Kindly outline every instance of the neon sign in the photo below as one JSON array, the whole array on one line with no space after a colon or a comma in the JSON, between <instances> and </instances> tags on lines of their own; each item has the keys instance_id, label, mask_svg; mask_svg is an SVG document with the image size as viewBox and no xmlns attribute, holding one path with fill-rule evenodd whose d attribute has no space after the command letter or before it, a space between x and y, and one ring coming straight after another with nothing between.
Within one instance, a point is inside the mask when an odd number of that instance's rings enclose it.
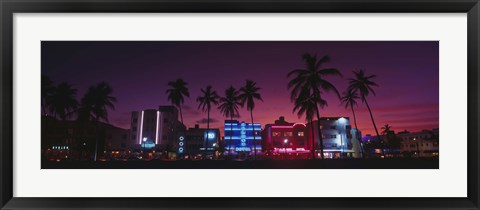
<instances>
[{"instance_id":1,"label":"neon sign","mask_svg":"<svg viewBox=\"0 0 480 210\"><path fill-rule=\"evenodd\" d=\"M237 147L236 146L235 151L240 152L250 152L251 150L251 148L249 147Z\"/></svg>"},{"instance_id":2,"label":"neon sign","mask_svg":"<svg viewBox=\"0 0 480 210\"><path fill-rule=\"evenodd\" d=\"M206 135L207 140L215 140L216 138L216 133L213 131L207 131L209 132L205 132L205 137Z\"/></svg>"},{"instance_id":3,"label":"neon sign","mask_svg":"<svg viewBox=\"0 0 480 210\"><path fill-rule=\"evenodd\" d=\"M258 141L257 150L261 150L261 146L260 144L262 137L259 131L261 131L261 124L257 123L249 123L241 122L234 120L236 121L226 121L224 129L225 129L225 135L226 145L225 149L229 149L238 152L250 152L254 150L253 145L253 140Z\"/></svg>"},{"instance_id":4,"label":"neon sign","mask_svg":"<svg viewBox=\"0 0 480 210\"><path fill-rule=\"evenodd\" d=\"M242 122L241 125L240 138L241 142L241 146L244 147L246 146L246 124Z\"/></svg>"},{"instance_id":5,"label":"neon sign","mask_svg":"<svg viewBox=\"0 0 480 210\"><path fill-rule=\"evenodd\" d=\"M52 146L52 149L58 149L60 150L67 149L68 151L69 147L67 146Z\"/></svg>"},{"instance_id":6,"label":"neon sign","mask_svg":"<svg viewBox=\"0 0 480 210\"><path fill-rule=\"evenodd\" d=\"M179 139L179 144L178 153L183 153L184 151L184 147L183 149L184 143L185 138L182 136L180 136Z\"/></svg>"},{"instance_id":7,"label":"neon sign","mask_svg":"<svg viewBox=\"0 0 480 210\"><path fill-rule=\"evenodd\" d=\"M142 144L141 144L144 149L150 149L155 147L155 143L149 140L145 140L147 141L142 142Z\"/></svg>"}]
</instances>

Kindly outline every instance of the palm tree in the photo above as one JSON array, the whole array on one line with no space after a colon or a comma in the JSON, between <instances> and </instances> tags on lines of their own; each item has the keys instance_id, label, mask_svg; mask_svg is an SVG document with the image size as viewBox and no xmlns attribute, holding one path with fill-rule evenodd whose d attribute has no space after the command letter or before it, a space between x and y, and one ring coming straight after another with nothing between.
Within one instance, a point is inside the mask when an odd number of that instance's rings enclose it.
<instances>
[{"instance_id":1,"label":"palm tree","mask_svg":"<svg viewBox=\"0 0 480 210\"><path fill-rule=\"evenodd\" d=\"M111 86L104 82L98 84L89 88L84 96L81 101L81 105L79 111L79 120L86 122L94 122L96 130L95 135L96 135L95 142L95 148L94 161L98 160L97 159L98 150L99 122L103 121L108 122L108 109L115 109L114 103L116 102L116 97L112 96L113 90Z\"/></svg>"},{"instance_id":2,"label":"palm tree","mask_svg":"<svg viewBox=\"0 0 480 210\"><path fill-rule=\"evenodd\" d=\"M239 98L243 107L246 103L247 109L249 112L250 110L251 119L252 125L251 123L252 129L253 140L254 150L254 160L256 160L256 152L257 150L256 145L255 132L253 114L253 110L255 106L255 100L259 100L263 102L263 100L258 92L261 88L256 86L256 82L255 82L251 80L246 80L246 83L244 87L240 88L240 93Z\"/></svg>"},{"instance_id":3,"label":"palm tree","mask_svg":"<svg viewBox=\"0 0 480 210\"><path fill-rule=\"evenodd\" d=\"M389 124L385 124L381 129L382 129L382 133L383 135L387 135L391 132L391 128L392 128Z\"/></svg>"},{"instance_id":4,"label":"palm tree","mask_svg":"<svg viewBox=\"0 0 480 210\"><path fill-rule=\"evenodd\" d=\"M383 142L384 141L388 141L386 142L388 145L388 142L390 138L389 138L391 135L392 130L391 129L392 127L388 124L386 124L381 128L382 130L381 134L383 135L383 139L382 144Z\"/></svg>"},{"instance_id":5,"label":"palm tree","mask_svg":"<svg viewBox=\"0 0 480 210\"><path fill-rule=\"evenodd\" d=\"M210 116L210 112L212 105L218 105L218 99L219 97L216 91L212 90L212 86L208 85L205 89L201 89L202 95L197 98L197 102L199 102L198 110L199 109L203 110L201 111L207 112L207 133L206 137L204 134L204 141L205 155L206 157L207 151L207 145L209 129Z\"/></svg>"},{"instance_id":6,"label":"palm tree","mask_svg":"<svg viewBox=\"0 0 480 210\"><path fill-rule=\"evenodd\" d=\"M67 130L67 126L65 124L67 119L71 117L76 110L78 106L78 101L76 100L77 90L73 88L70 84L64 82L56 86L52 86L51 92L49 98L45 101L48 101L49 106L49 110L53 115L53 119L56 119L58 117L62 124L64 129L65 138L60 141L70 147L70 143L71 141L67 135L68 134ZM47 118L45 122L49 121Z\"/></svg>"},{"instance_id":7,"label":"palm tree","mask_svg":"<svg viewBox=\"0 0 480 210\"><path fill-rule=\"evenodd\" d=\"M187 87L188 83L187 83L182 79L176 79L178 80L168 82L169 90L168 88L166 92L168 95L168 100L175 106L179 109L181 120L182 125L184 125L183 118L182 109L182 105L184 102L184 96L188 97L190 96L189 91Z\"/></svg>"},{"instance_id":8,"label":"palm tree","mask_svg":"<svg viewBox=\"0 0 480 210\"><path fill-rule=\"evenodd\" d=\"M42 75L41 78L41 99L42 115L45 116L47 115L51 104L51 98L54 92L55 88L55 87L52 80L50 80L50 78L44 75Z\"/></svg>"},{"instance_id":9,"label":"palm tree","mask_svg":"<svg viewBox=\"0 0 480 210\"><path fill-rule=\"evenodd\" d=\"M344 92L342 97L341 100L342 103L345 104L345 109L350 108L352 108L351 109L353 116L356 133L357 140L359 141L360 147L362 151L361 150L363 159L364 157L364 153L363 146L361 141L361 137L359 137L358 127L357 124L356 117L354 109L354 106L358 106L357 101L360 98L356 92L351 90L346 90L348 91Z\"/></svg>"},{"instance_id":10,"label":"palm tree","mask_svg":"<svg viewBox=\"0 0 480 210\"><path fill-rule=\"evenodd\" d=\"M366 105L368 110L376 133L379 138L380 138L380 136L374 120L372 112L367 100L367 96L371 93L375 96L375 90L374 92L373 87L377 87L379 85L374 82L370 80L376 77L376 75L372 75L366 76L363 70L361 69L358 71L353 71L355 78L349 79L349 85L348 90L351 91L356 92L358 91L362 100L365 104ZM384 155L384 151L382 149L382 155Z\"/></svg>"},{"instance_id":11,"label":"palm tree","mask_svg":"<svg viewBox=\"0 0 480 210\"><path fill-rule=\"evenodd\" d=\"M233 117L237 116L238 118L239 114L239 107L242 105L240 100L238 91L232 86L230 86L225 92L225 97L220 97L220 101L219 99L220 104L218 108L222 113L225 117L230 117L231 121L233 121ZM231 157L232 134L231 133L230 135L229 154ZM233 123L231 123L231 128L230 130L232 133L233 129Z\"/></svg>"},{"instance_id":12,"label":"palm tree","mask_svg":"<svg viewBox=\"0 0 480 210\"><path fill-rule=\"evenodd\" d=\"M341 76L341 73L337 69L333 68L323 68L322 65L330 61L330 56L323 56L322 58L318 59L316 55L312 55L306 52L302 57L306 65L305 69L295 69L291 71L287 74L287 77L293 77L288 84L288 88L291 89L291 100L294 101L298 96L303 89L307 88L312 95L316 98L317 105L315 106L318 123L317 128L318 133L320 141L321 158L324 159L323 148L323 139L322 132L320 126L319 99L321 99L321 91L323 90L327 92L332 91L340 98L340 94L333 84L326 80L325 79L326 76Z\"/></svg>"},{"instance_id":13,"label":"palm tree","mask_svg":"<svg viewBox=\"0 0 480 210\"><path fill-rule=\"evenodd\" d=\"M50 113L52 113L55 119L58 116L61 121L63 122L72 115L77 108L79 102L74 98L76 98L77 90L73 88L70 84L64 82L55 87L54 87L52 92L48 103L50 104L49 109Z\"/></svg>"},{"instance_id":14,"label":"palm tree","mask_svg":"<svg viewBox=\"0 0 480 210\"><path fill-rule=\"evenodd\" d=\"M48 77L42 74L41 79L41 101L42 129L42 148L46 148L48 145L48 141L51 133L49 125L50 120L48 116L51 105L51 98L54 92L55 88L55 87L52 80Z\"/></svg>"},{"instance_id":15,"label":"palm tree","mask_svg":"<svg viewBox=\"0 0 480 210\"><path fill-rule=\"evenodd\" d=\"M313 122L314 116L317 110L316 108L318 104L322 107L323 107L327 105L327 101L324 100L320 98L321 99L317 99L314 95L310 93L309 89L305 88L300 93L296 100L295 99L294 104L293 113L297 111L297 115L299 119L300 118L304 115L307 122L311 125L312 135L312 151L311 149L312 155L312 160L315 156L315 149L316 144L314 132L314 127Z\"/></svg>"}]
</instances>

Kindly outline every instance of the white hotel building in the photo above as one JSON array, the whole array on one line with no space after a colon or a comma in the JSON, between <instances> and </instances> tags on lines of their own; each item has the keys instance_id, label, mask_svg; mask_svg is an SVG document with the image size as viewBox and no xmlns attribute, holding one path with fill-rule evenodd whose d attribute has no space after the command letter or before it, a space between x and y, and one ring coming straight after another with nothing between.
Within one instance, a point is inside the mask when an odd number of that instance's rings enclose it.
<instances>
[{"instance_id":1,"label":"white hotel building","mask_svg":"<svg viewBox=\"0 0 480 210\"><path fill-rule=\"evenodd\" d=\"M175 107L171 106L160 106L158 110L156 109L148 109L140 111L133 111L131 114L131 136L130 138L133 145L137 145L150 147L154 147L158 145L174 145L177 134L181 132L183 127L178 120L178 111Z\"/></svg>"}]
</instances>

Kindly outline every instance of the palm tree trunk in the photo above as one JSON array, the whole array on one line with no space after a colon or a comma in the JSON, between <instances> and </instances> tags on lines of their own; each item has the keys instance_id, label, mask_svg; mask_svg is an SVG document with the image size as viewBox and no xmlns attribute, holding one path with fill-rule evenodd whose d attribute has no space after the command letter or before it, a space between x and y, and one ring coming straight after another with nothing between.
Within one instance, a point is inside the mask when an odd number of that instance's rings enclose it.
<instances>
[{"instance_id":1,"label":"palm tree trunk","mask_svg":"<svg viewBox=\"0 0 480 210\"><path fill-rule=\"evenodd\" d=\"M381 137L380 136L378 132L378 130L375 123L371 110L367 101L365 97L364 100L364 101L366 105L370 115L375 131L377 135L377 137ZM382 140L381 139L382 154L384 157L384 152Z\"/></svg>"},{"instance_id":2,"label":"palm tree trunk","mask_svg":"<svg viewBox=\"0 0 480 210\"><path fill-rule=\"evenodd\" d=\"M183 132L181 132L185 138L185 132L186 126L184 125L183 118L182 108L181 105L178 106L179 108L180 115L182 127L181 130ZM177 159L179 158L178 156Z\"/></svg>"},{"instance_id":3,"label":"palm tree trunk","mask_svg":"<svg viewBox=\"0 0 480 210\"><path fill-rule=\"evenodd\" d=\"M207 128L206 135L204 135L204 147L205 149L204 154L206 158L207 154L208 156L207 151L208 138L209 132L209 125L210 113L210 109L208 109L207 114Z\"/></svg>"},{"instance_id":4,"label":"palm tree trunk","mask_svg":"<svg viewBox=\"0 0 480 210\"><path fill-rule=\"evenodd\" d=\"M320 140L320 146L321 158L323 161L324 157L324 151L323 153L324 148L323 143L323 139L322 132L320 128L320 118L318 106L316 106L315 109L316 109L317 121L318 125L317 126L318 135ZM313 145L313 149L315 152L315 144ZM313 142L315 143L317 142Z\"/></svg>"},{"instance_id":5,"label":"palm tree trunk","mask_svg":"<svg viewBox=\"0 0 480 210\"><path fill-rule=\"evenodd\" d=\"M312 159L315 159L315 151L314 147L316 146L314 146L316 141L315 136L314 129L313 120L310 120L309 122L311 126L312 138Z\"/></svg>"},{"instance_id":6,"label":"palm tree trunk","mask_svg":"<svg viewBox=\"0 0 480 210\"><path fill-rule=\"evenodd\" d=\"M324 151L323 139L322 132L320 128L320 118L318 104L316 101L316 106L315 106L318 123L317 128L318 133L320 141L320 145L321 157L322 161L324 158L324 154L323 149ZM318 89L314 86L312 88L314 92L316 98L319 99L320 99L320 94ZM315 149L315 144L313 147L314 151Z\"/></svg>"},{"instance_id":7,"label":"palm tree trunk","mask_svg":"<svg viewBox=\"0 0 480 210\"><path fill-rule=\"evenodd\" d=\"M352 104L351 106L350 104L354 120L354 123L356 131L356 135L357 139L359 142L362 155L362 158L365 158L364 154L364 150L363 145L361 140L361 136L359 139L359 135L358 128L356 118L355 112Z\"/></svg>"},{"instance_id":8,"label":"palm tree trunk","mask_svg":"<svg viewBox=\"0 0 480 210\"><path fill-rule=\"evenodd\" d=\"M256 145L255 130L254 125L253 114L253 110L250 110L251 114L252 128L253 139L254 151L254 160L256 160Z\"/></svg>"},{"instance_id":9,"label":"palm tree trunk","mask_svg":"<svg viewBox=\"0 0 480 210\"><path fill-rule=\"evenodd\" d=\"M94 132L95 138L95 148L94 159L95 163L97 161L98 147L98 125L94 125L95 129L95 134Z\"/></svg>"},{"instance_id":10,"label":"palm tree trunk","mask_svg":"<svg viewBox=\"0 0 480 210\"><path fill-rule=\"evenodd\" d=\"M180 115L182 126L184 125L183 121L183 117L182 110L181 106L178 106L179 108Z\"/></svg>"},{"instance_id":11,"label":"palm tree trunk","mask_svg":"<svg viewBox=\"0 0 480 210\"><path fill-rule=\"evenodd\" d=\"M47 113L46 109L46 105L45 104L47 103L43 102L43 99L42 101L42 112L43 116L44 116L48 115L45 113Z\"/></svg>"}]
</instances>

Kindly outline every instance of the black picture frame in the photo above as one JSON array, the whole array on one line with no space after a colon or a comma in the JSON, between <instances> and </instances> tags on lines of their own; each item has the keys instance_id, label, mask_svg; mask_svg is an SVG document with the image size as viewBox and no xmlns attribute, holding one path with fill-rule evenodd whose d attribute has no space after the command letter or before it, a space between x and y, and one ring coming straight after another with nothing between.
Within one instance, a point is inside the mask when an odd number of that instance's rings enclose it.
<instances>
[{"instance_id":1,"label":"black picture frame","mask_svg":"<svg viewBox=\"0 0 480 210\"><path fill-rule=\"evenodd\" d=\"M1 162L0 169L0 206L4 209L66 209L70 208L87 209L208 209L216 208L225 209L368 209L374 208L411 209L479 209L479 167L478 163L480 150L478 142L479 138L478 120L479 116L479 66L480 54L479 39L480 7L479 0L354 0L236 0L225 1L217 0L84 0L0 0L1 18L1 54L0 58L1 70L1 93L0 132L1 136L0 153ZM86 13L96 12L115 13L119 12L134 13L154 12L177 13L191 12L196 13L206 12L239 13L257 12L276 13L282 12L291 13L315 13L319 12L340 13L420 13L468 13L468 24L468 162L468 196L464 198L339 198L23 198L13 197L13 119L12 113L14 109L13 100L13 13Z\"/></svg>"}]
</instances>

